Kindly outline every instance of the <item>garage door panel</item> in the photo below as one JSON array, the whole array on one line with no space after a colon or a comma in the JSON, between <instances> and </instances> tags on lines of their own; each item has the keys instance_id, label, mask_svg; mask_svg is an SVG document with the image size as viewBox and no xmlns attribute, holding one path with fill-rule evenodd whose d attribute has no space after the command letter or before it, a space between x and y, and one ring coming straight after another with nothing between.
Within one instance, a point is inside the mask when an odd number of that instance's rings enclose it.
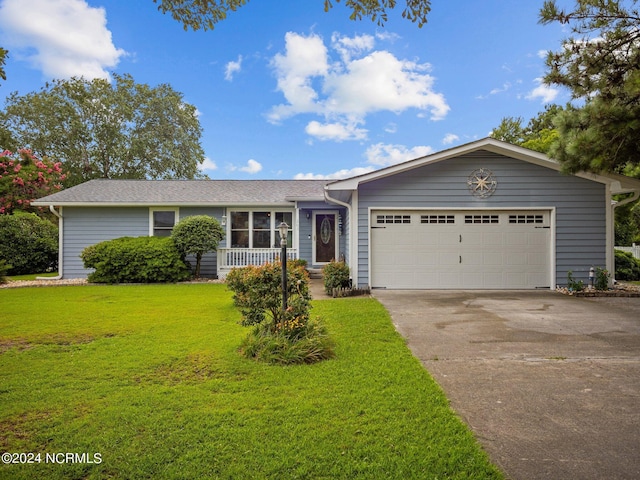
<instances>
[{"instance_id":1,"label":"garage door panel","mask_svg":"<svg viewBox=\"0 0 640 480\"><path fill-rule=\"evenodd\" d=\"M528 255L524 255L521 253L514 253L510 252L505 254L504 259L504 265L508 267L509 266L513 266L520 267L528 265L529 263Z\"/></svg>"},{"instance_id":2,"label":"garage door panel","mask_svg":"<svg viewBox=\"0 0 640 480\"><path fill-rule=\"evenodd\" d=\"M378 226L375 222L376 216L381 214L385 223L383 228L371 229L371 275L373 287L402 288L526 288L549 287L551 239L549 225L550 216L548 211L523 212L519 211L477 211L473 212L455 211L416 211L412 212L373 212L372 224Z\"/></svg>"},{"instance_id":3,"label":"garage door panel","mask_svg":"<svg viewBox=\"0 0 640 480\"><path fill-rule=\"evenodd\" d=\"M459 264L459 255L449 252L438 252L438 266L451 266Z\"/></svg>"},{"instance_id":4,"label":"garage door panel","mask_svg":"<svg viewBox=\"0 0 640 480\"><path fill-rule=\"evenodd\" d=\"M414 270L413 269L416 263L415 254L410 251L399 251L392 255L393 263L399 266L408 266L410 270Z\"/></svg>"},{"instance_id":5,"label":"garage door panel","mask_svg":"<svg viewBox=\"0 0 640 480\"><path fill-rule=\"evenodd\" d=\"M494 246L498 247L504 245L503 232L483 232L479 237L480 239L479 246Z\"/></svg>"},{"instance_id":6,"label":"garage door panel","mask_svg":"<svg viewBox=\"0 0 640 480\"><path fill-rule=\"evenodd\" d=\"M499 251L495 251L491 252L483 252L483 267L493 266L497 266L501 268L504 263L504 256L503 252Z\"/></svg>"}]
</instances>

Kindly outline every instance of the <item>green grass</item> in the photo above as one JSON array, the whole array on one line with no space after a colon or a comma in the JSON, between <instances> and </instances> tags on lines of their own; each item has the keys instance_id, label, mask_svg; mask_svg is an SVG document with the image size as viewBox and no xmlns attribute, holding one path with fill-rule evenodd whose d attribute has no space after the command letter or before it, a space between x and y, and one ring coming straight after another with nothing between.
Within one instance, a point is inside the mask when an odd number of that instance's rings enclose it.
<instances>
[{"instance_id":1,"label":"green grass","mask_svg":"<svg viewBox=\"0 0 640 480\"><path fill-rule=\"evenodd\" d=\"M37 277L55 277L59 274L56 272L47 272L49 273L27 274L23 275L7 276L8 279L13 281L26 280L36 280Z\"/></svg>"},{"instance_id":2,"label":"green grass","mask_svg":"<svg viewBox=\"0 0 640 480\"><path fill-rule=\"evenodd\" d=\"M249 329L238 325L239 316L224 285L186 285L49 287L0 290L0 452L41 452L42 464L0 465L0 478L96 479L100 478L219 479L391 479L502 478L467 428L451 410L444 395L397 335L384 308L375 300L361 298L315 301L311 314L323 317L336 343L336 358L313 365L278 367L257 363L241 357L236 350ZM100 464L44 464L45 454L58 452L101 454Z\"/></svg>"}]
</instances>

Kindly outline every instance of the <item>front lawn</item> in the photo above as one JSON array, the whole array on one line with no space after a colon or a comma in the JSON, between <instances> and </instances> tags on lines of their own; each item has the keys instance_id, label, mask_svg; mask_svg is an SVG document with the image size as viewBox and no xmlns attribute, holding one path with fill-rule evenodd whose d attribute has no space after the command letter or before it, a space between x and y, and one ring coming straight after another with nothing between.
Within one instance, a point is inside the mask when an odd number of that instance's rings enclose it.
<instances>
[{"instance_id":1,"label":"front lawn","mask_svg":"<svg viewBox=\"0 0 640 480\"><path fill-rule=\"evenodd\" d=\"M18 461L30 459L36 463L0 465L0 478L95 479L99 478L350 479L503 478L478 445L469 430L450 409L445 396L408 350L378 301L363 298L315 301L312 316L322 315L336 343L336 358L313 365L279 367L260 364L241 357L236 350L249 329L238 325L239 315L224 284L50 287L0 290L0 452L32 452L34 456L12 457Z\"/></svg>"}]
</instances>

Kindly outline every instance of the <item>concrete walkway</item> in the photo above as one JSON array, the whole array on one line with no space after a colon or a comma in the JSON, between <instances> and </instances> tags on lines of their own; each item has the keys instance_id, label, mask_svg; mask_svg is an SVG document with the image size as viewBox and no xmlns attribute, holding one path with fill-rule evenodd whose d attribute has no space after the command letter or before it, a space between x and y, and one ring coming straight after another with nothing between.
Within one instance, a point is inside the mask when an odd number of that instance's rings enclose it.
<instances>
[{"instance_id":1,"label":"concrete walkway","mask_svg":"<svg viewBox=\"0 0 640 480\"><path fill-rule=\"evenodd\" d=\"M611 298L579 299L547 291L396 291L374 290L373 294L389 311L398 330L407 340L408 345L444 390L453 408L471 428L495 464L513 480L562 479L640 479L640 298Z\"/></svg>"}]
</instances>

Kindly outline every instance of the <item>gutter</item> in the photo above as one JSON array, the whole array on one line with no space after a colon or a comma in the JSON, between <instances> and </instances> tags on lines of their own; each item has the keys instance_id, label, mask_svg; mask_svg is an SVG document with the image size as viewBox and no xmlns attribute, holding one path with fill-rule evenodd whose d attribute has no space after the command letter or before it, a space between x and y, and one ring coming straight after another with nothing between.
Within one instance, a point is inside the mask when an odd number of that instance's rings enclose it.
<instances>
[{"instance_id":1,"label":"gutter","mask_svg":"<svg viewBox=\"0 0 640 480\"><path fill-rule=\"evenodd\" d=\"M618 202L615 202L613 205L614 210L618 207L625 205L634 201L640 198L640 191L636 190L632 192L633 194L632 196L624 199Z\"/></svg>"},{"instance_id":2,"label":"gutter","mask_svg":"<svg viewBox=\"0 0 640 480\"><path fill-rule=\"evenodd\" d=\"M352 243L354 240L354 218L352 214L352 208L351 204L342 201L334 198L330 197L329 193L325 185L324 194L324 198L327 202L336 204L344 207L347 209L349 217L349 243L348 247L349 251L349 266L352 273L355 271L352 266L353 258L353 253ZM357 224L357 218L355 222Z\"/></svg>"},{"instance_id":3,"label":"gutter","mask_svg":"<svg viewBox=\"0 0 640 480\"><path fill-rule=\"evenodd\" d=\"M36 277L36 280L61 280L63 277L63 218L61 212L56 211L54 205L49 205L49 210L58 218L59 234L59 249L58 270L59 274L55 277Z\"/></svg>"}]
</instances>

